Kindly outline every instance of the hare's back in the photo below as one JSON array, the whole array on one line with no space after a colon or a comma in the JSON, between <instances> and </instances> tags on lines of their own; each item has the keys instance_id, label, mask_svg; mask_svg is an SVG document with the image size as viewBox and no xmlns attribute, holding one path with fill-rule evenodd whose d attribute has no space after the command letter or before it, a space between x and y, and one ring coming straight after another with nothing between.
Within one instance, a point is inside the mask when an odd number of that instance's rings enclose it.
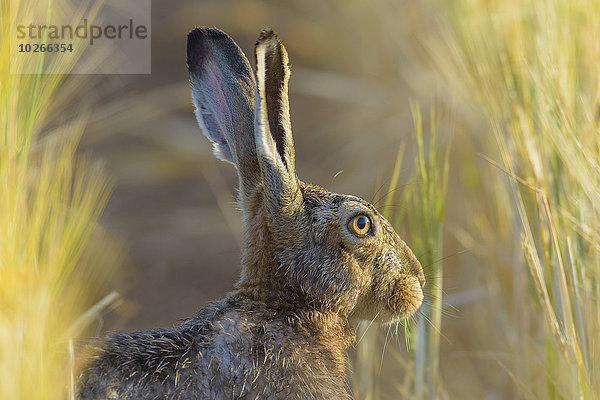
<instances>
[{"instance_id":1,"label":"hare's back","mask_svg":"<svg viewBox=\"0 0 600 400\"><path fill-rule=\"evenodd\" d=\"M78 397L84 399L226 399L238 398L259 399L297 399L348 398L345 383L345 364L332 363L332 356L294 315L281 315L242 296L231 295L227 298L208 305L196 316L171 329L159 329L130 333L116 333L107 338L102 344L92 362L83 372L79 382Z\"/></svg>"},{"instance_id":2,"label":"hare's back","mask_svg":"<svg viewBox=\"0 0 600 400\"><path fill-rule=\"evenodd\" d=\"M198 315L172 328L158 329L129 333L114 333L102 341L96 350L91 362L83 371L78 384L78 398L83 399L202 399L231 397L221 391L229 386L229 365L234 362L232 352L241 357L239 347L226 338L240 337L244 335L236 332L237 327L231 322L242 317L243 312L233 310L235 305L224 299L209 305L200 311Z\"/></svg>"}]
</instances>

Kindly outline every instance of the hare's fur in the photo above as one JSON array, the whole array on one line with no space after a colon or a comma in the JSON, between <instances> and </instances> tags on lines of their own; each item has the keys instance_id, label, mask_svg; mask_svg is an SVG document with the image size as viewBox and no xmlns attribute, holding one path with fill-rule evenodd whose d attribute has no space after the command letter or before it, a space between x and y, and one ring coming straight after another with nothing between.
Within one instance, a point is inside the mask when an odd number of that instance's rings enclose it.
<instances>
[{"instance_id":1,"label":"hare's fur","mask_svg":"<svg viewBox=\"0 0 600 400\"><path fill-rule=\"evenodd\" d=\"M305 184L296 177L287 92L289 74L287 52L273 31L264 30L256 45L256 80L243 53L227 35L217 29L198 28L188 35L188 64L197 119L204 134L214 142L216 156L236 165L240 180L239 203L243 213L245 232L241 278L234 291L225 298L207 305L195 316L172 328L130 333L115 333L102 342L78 381L78 397L82 399L265 399L351 399L346 379L347 360L346 350L354 339L354 322L365 319L390 322L409 315L418 308L422 300L423 271L412 252L371 204L356 197L332 193L316 186ZM367 235L359 236L350 231L347 223L358 215L368 216L372 227Z\"/></svg>"}]
</instances>

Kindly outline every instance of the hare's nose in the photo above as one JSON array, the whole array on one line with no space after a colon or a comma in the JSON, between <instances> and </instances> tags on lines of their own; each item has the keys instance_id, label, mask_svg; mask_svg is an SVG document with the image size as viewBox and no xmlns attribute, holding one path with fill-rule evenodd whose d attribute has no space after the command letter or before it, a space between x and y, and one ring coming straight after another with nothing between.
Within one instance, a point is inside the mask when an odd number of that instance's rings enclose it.
<instances>
[{"instance_id":1,"label":"hare's nose","mask_svg":"<svg viewBox=\"0 0 600 400\"><path fill-rule=\"evenodd\" d=\"M412 270L414 274L416 271L416 276L419 281L421 288L425 287L426 281L423 269L419 261L415 258L414 260L414 264Z\"/></svg>"},{"instance_id":2,"label":"hare's nose","mask_svg":"<svg viewBox=\"0 0 600 400\"><path fill-rule=\"evenodd\" d=\"M418 274L418 278L420 283L421 288L425 288L424 287L426 283L425 277L422 269L421 269Z\"/></svg>"}]
</instances>

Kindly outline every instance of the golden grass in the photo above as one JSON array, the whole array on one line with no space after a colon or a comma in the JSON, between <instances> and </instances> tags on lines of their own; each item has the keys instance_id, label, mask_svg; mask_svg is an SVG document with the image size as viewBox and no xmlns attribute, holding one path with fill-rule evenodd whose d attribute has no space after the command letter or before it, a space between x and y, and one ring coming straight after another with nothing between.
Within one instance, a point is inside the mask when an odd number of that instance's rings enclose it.
<instances>
[{"instance_id":1,"label":"golden grass","mask_svg":"<svg viewBox=\"0 0 600 400\"><path fill-rule=\"evenodd\" d=\"M110 187L100 168L76 153L77 145L85 124L85 116L80 114L51 131L47 127L49 106L66 76L58 75L11 75L10 70L19 71L27 61L10 53L11 24L27 19L37 2L10 0L0 6L0 164L0 399L64 399L69 392L73 373L73 343L93 315L85 313L102 292L106 278L117 260L117 251L106 251L109 241L96 225L108 196ZM17 20L10 18L8 4L18 16ZM54 2L56 8L67 5ZM62 59L71 65L73 60Z\"/></svg>"},{"instance_id":2,"label":"golden grass","mask_svg":"<svg viewBox=\"0 0 600 400\"><path fill-rule=\"evenodd\" d=\"M600 49L596 43L600 33L600 6L598 2L582 0L553 0L542 2L515 0L499 2L476 0L436 4L446 24L445 36L434 38L429 47L439 71L451 86L467 96L463 101L481 109L489 123L490 133L485 140L496 149L501 160L497 162L485 157L497 170L495 183L508 193L512 201L498 206L510 229L521 238L523 267L527 269L531 286L515 281L516 290L528 291L518 313L530 329L514 326L515 340L532 348L532 351L512 353L514 377L525 398L597 399L600 389L600 356L597 351L600 322L600 243L598 235L600 224L600 142L598 110L600 106Z\"/></svg>"}]
</instances>

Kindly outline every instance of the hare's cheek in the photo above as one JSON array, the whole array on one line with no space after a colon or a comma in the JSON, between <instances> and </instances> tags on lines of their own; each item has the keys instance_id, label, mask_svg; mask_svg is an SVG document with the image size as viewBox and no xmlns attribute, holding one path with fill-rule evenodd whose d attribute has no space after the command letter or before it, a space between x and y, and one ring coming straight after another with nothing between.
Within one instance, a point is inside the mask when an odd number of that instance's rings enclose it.
<instances>
[{"instance_id":1,"label":"hare's cheek","mask_svg":"<svg viewBox=\"0 0 600 400\"><path fill-rule=\"evenodd\" d=\"M406 317L415 312L421 304L423 300L423 293L418 278L412 276L408 276L397 280L393 285L391 297L388 306L394 315L398 317Z\"/></svg>"}]
</instances>

